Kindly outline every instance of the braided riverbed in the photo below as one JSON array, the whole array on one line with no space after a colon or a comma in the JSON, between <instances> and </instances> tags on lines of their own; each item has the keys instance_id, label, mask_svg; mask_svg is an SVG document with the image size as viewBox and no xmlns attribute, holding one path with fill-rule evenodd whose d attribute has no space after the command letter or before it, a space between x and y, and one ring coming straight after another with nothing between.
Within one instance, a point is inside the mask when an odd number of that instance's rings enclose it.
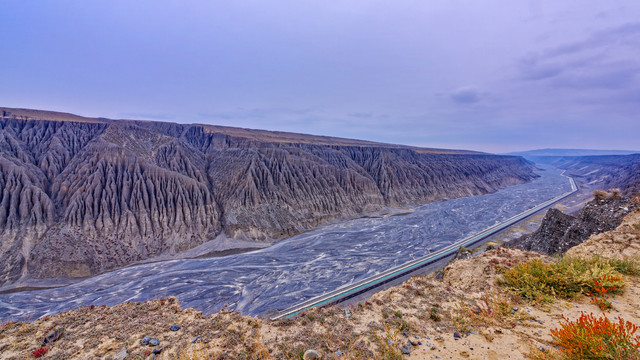
<instances>
[{"instance_id":1,"label":"braided riverbed","mask_svg":"<svg viewBox=\"0 0 640 360\"><path fill-rule=\"evenodd\" d=\"M142 301L174 295L179 299L183 308L192 307L206 314L219 311L224 305L248 315L256 315L273 310L286 308L344 285L367 277L444 247L460 239L478 232L571 189L568 179L560 175L562 170L549 168L538 172L540 177L528 183L508 187L495 193L426 204L407 215L359 219L321 226L310 232L293 237L261 250L215 258L164 261L134 266L110 272L70 285L54 289L29 291L0 295L0 319L31 319L87 305L111 305L128 301Z\"/></svg>"}]
</instances>

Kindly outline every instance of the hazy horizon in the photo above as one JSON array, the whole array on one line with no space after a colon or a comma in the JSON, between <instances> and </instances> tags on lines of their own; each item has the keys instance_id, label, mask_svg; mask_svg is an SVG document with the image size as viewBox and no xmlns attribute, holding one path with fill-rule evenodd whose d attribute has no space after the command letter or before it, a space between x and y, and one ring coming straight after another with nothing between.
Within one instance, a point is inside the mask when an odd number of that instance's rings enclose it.
<instances>
[{"instance_id":1,"label":"hazy horizon","mask_svg":"<svg viewBox=\"0 0 640 360\"><path fill-rule=\"evenodd\" d=\"M0 11L5 15L0 30L5 55L0 60L0 73L6 86L0 88L0 106L60 111L85 116L211 124L342 137L425 147L464 149L501 153L548 148L591 149L637 149L639 134L636 117L640 110L640 61L636 55L640 47L640 3L625 0L614 4L592 0L563 2L535 1L516 3L507 1L427 3L418 1L349 1L330 3L307 1L258 2L97 1L87 2L51 1L37 4L12 0L0 2Z\"/></svg>"}]
</instances>

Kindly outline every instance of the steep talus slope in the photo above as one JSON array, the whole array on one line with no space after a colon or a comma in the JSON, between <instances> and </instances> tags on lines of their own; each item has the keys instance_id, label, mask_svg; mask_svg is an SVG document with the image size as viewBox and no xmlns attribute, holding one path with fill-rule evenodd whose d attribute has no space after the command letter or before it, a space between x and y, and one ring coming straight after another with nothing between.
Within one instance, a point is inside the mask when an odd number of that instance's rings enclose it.
<instances>
[{"instance_id":1,"label":"steep talus slope","mask_svg":"<svg viewBox=\"0 0 640 360\"><path fill-rule=\"evenodd\" d=\"M598 234L612 230L619 226L625 217L638 206L628 198L619 198L613 197L606 199L596 199L588 203L580 212L577 217L567 215L556 209L548 210L540 226L534 233L525 235L506 244L509 247L530 250L549 255L562 254L571 248L582 243L592 235Z\"/></svg>"},{"instance_id":2,"label":"steep talus slope","mask_svg":"<svg viewBox=\"0 0 640 360\"><path fill-rule=\"evenodd\" d=\"M0 108L0 223L0 284L10 283L22 278L72 277L90 275L154 256L186 250L213 239L222 232L231 237L264 240L276 239L300 233L325 220L353 217L365 211L375 211L387 206L415 204L441 199L488 193L504 186L529 181L535 176L531 164L518 157L426 149L422 152L407 147L337 139L337 145L327 144L332 138L196 125L84 118L66 114Z\"/></svg>"}]
</instances>

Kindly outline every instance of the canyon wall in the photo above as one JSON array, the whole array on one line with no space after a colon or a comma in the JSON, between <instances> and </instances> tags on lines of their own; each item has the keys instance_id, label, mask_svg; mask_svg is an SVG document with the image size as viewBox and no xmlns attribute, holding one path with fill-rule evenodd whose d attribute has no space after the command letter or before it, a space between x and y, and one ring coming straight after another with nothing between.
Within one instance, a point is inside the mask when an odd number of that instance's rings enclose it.
<instances>
[{"instance_id":1,"label":"canyon wall","mask_svg":"<svg viewBox=\"0 0 640 360\"><path fill-rule=\"evenodd\" d=\"M586 184L593 189L597 189L608 190L616 188L620 189L625 196L633 196L640 192L640 154L627 154L625 155L607 155L585 156L527 156L527 158L536 163L549 164L567 170L567 174Z\"/></svg>"},{"instance_id":2,"label":"canyon wall","mask_svg":"<svg viewBox=\"0 0 640 360\"><path fill-rule=\"evenodd\" d=\"M354 140L213 126L84 118L68 114L0 107L0 286L24 278L75 277L92 275L161 254L171 254L198 246L223 232L230 237L266 241L290 236L306 231L321 222L338 218L347 218L388 206L398 206L493 192L502 187L528 181L535 177L532 165L522 158L461 151L416 148Z\"/></svg>"}]
</instances>

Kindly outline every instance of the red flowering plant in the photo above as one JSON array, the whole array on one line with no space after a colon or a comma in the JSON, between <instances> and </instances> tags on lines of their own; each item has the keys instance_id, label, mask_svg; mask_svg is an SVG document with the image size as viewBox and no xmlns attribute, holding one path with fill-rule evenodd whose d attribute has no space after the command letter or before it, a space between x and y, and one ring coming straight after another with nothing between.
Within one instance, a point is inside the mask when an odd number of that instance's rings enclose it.
<instances>
[{"instance_id":1,"label":"red flowering plant","mask_svg":"<svg viewBox=\"0 0 640 360\"><path fill-rule=\"evenodd\" d=\"M32 354L35 358L38 358L44 356L49 350L48 348L44 347L38 349L33 351Z\"/></svg>"},{"instance_id":2,"label":"red flowering plant","mask_svg":"<svg viewBox=\"0 0 640 360\"><path fill-rule=\"evenodd\" d=\"M607 294L616 290L616 286L603 286L600 281L593 279L594 286L593 287L595 294L590 291L588 293L591 299L591 302L597 305L602 311L606 311L612 309L612 305ZM603 277L603 281L612 281L618 279L612 279L611 276L607 276Z\"/></svg>"},{"instance_id":3,"label":"red flowering plant","mask_svg":"<svg viewBox=\"0 0 640 360\"><path fill-rule=\"evenodd\" d=\"M604 315L597 318L592 314L581 313L580 317L575 321L571 321L563 316L564 322L560 322L560 328L551 330L551 334L562 355L568 360L587 359L607 359L640 360L640 336L634 334L638 331L638 326L619 317L617 323L610 320Z\"/></svg>"}]
</instances>

